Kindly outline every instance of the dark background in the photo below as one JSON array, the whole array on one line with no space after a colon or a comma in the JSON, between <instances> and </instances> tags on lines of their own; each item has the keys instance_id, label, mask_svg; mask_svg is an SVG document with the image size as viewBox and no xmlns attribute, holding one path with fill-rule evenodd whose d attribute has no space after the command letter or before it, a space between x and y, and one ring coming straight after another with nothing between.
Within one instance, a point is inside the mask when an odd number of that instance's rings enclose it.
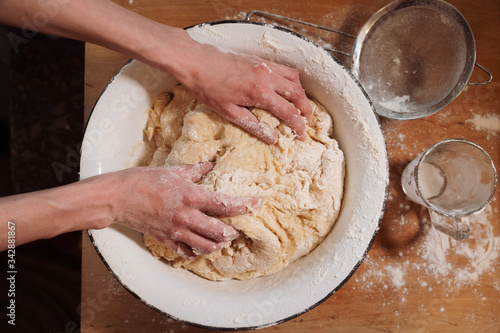
<instances>
[{"instance_id":1,"label":"dark background","mask_svg":"<svg viewBox=\"0 0 500 333\"><path fill-rule=\"evenodd\" d=\"M77 181L79 168L75 159L75 153L79 155L83 131L84 47L83 43L40 34L32 33L25 39L27 32L0 25L0 197L51 188ZM3 273L2 304L0 332L79 332L79 317L81 270L81 231L16 247L16 327L9 326L6 314L8 286L6 282L7 262L7 252L2 252L0 265Z\"/></svg>"}]
</instances>

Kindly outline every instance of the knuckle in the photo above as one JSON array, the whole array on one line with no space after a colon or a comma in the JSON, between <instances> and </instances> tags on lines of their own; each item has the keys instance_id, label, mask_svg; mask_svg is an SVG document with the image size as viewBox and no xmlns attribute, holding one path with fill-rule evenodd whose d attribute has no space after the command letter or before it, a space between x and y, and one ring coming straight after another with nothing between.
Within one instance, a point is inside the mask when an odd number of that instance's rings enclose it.
<instances>
[{"instance_id":1,"label":"knuckle","mask_svg":"<svg viewBox=\"0 0 500 333\"><path fill-rule=\"evenodd\" d=\"M299 84L300 86L300 76L298 72L294 69L292 69L292 75L291 73L293 81Z\"/></svg>"},{"instance_id":2,"label":"knuckle","mask_svg":"<svg viewBox=\"0 0 500 333\"><path fill-rule=\"evenodd\" d=\"M265 86L261 84L256 84L251 91L251 94L252 98L256 99L261 97L266 94L267 90Z\"/></svg>"},{"instance_id":3,"label":"knuckle","mask_svg":"<svg viewBox=\"0 0 500 333\"><path fill-rule=\"evenodd\" d=\"M195 207L199 206L202 201L202 197L197 193L193 192L194 193L189 193L189 195L186 195L184 196L182 201L185 206L191 207Z\"/></svg>"},{"instance_id":4,"label":"knuckle","mask_svg":"<svg viewBox=\"0 0 500 333\"><path fill-rule=\"evenodd\" d=\"M183 227L188 225L190 218L189 214L187 210L182 209L175 212L172 217L172 224L177 227Z\"/></svg>"},{"instance_id":5,"label":"knuckle","mask_svg":"<svg viewBox=\"0 0 500 333\"><path fill-rule=\"evenodd\" d=\"M253 70L255 74L260 75L267 75L270 73L270 69L262 62L263 63L259 63L254 66L253 65Z\"/></svg>"},{"instance_id":6,"label":"knuckle","mask_svg":"<svg viewBox=\"0 0 500 333\"><path fill-rule=\"evenodd\" d=\"M279 109L280 110L280 114L279 115L282 120L288 125L289 125L295 122L300 113L298 109L293 105L287 102L284 102Z\"/></svg>"},{"instance_id":7,"label":"knuckle","mask_svg":"<svg viewBox=\"0 0 500 333\"><path fill-rule=\"evenodd\" d=\"M304 95L304 91L300 86L296 85L292 85L291 88L292 89L289 89L291 97L294 99L297 99L303 96Z\"/></svg>"},{"instance_id":8,"label":"knuckle","mask_svg":"<svg viewBox=\"0 0 500 333\"><path fill-rule=\"evenodd\" d=\"M293 68L287 66L287 76L289 79L290 80L294 82L299 82L300 80L299 73Z\"/></svg>"}]
</instances>

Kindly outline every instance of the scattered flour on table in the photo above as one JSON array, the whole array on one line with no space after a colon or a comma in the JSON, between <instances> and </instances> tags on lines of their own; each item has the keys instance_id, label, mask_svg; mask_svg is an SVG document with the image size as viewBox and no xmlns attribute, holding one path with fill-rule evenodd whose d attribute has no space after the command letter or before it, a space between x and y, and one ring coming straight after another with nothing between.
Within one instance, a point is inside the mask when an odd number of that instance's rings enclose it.
<instances>
[{"instance_id":1,"label":"scattered flour on table","mask_svg":"<svg viewBox=\"0 0 500 333\"><path fill-rule=\"evenodd\" d=\"M487 206L485 210L471 217L471 236L465 241L457 241L427 225L424 238L409 251L415 251L415 256L422 258L412 263L404 259L404 252L399 252L399 259L390 259L390 265L384 258L378 259L367 256L363 264L368 268L362 275L354 278L360 289L367 291L378 288L380 284L385 289L391 288L402 292L404 301L404 296L407 292L407 283L415 283L415 281L407 281L407 274L412 270L419 272L416 283L425 290L431 291L434 283L445 285L450 292L457 291L464 287L470 287L475 285L482 275L494 272L500 252L500 236L495 236L491 218L491 206ZM494 289L500 291L500 283L496 282Z\"/></svg>"},{"instance_id":2,"label":"scattered flour on table","mask_svg":"<svg viewBox=\"0 0 500 333\"><path fill-rule=\"evenodd\" d=\"M392 267L392 269L388 271L390 277L393 285L398 289L404 286L405 281L404 280L404 272L402 267Z\"/></svg>"},{"instance_id":3,"label":"scattered flour on table","mask_svg":"<svg viewBox=\"0 0 500 333\"><path fill-rule=\"evenodd\" d=\"M487 131L488 136L493 135L497 136L500 129L500 115L491 114L483 116L484 115L474 114L472 119L465 120L466 122L472 124L475 130L482 131Z\"/></svg>"},{"instance_id":4,"label":"scattered flour on table","mask_svg":"<svg viewBox=\"0 0 500 333\"><path fill-rule=\"evenodd\" d=\"M231 16L226 16L225 19L228 20L245 20L248 13L243 11L240 12L235 14ZM257 17L253 17L252 20L253 21L257 19Z\"/></svg>"},{"instance_id":5,"label":"scattered flour on table","mask_svg":"<svg viewBox=\"0 0 500 333\"><path fill-rule=\"evenodd\" d=\"M453 239L432 228L430 230L423 247L421 253L427 264L424 271L430 275L447 277L446 281L449 287L460 287L473 284L478 281L479 277L488 272L494 271L495 263L499 255L500 241L500 236L494 236L493 226L486 217L490 215L491 208L488 206L487 210L471 217L471 235L469 239L461 242Z\"/></svg>"}]
</instances>

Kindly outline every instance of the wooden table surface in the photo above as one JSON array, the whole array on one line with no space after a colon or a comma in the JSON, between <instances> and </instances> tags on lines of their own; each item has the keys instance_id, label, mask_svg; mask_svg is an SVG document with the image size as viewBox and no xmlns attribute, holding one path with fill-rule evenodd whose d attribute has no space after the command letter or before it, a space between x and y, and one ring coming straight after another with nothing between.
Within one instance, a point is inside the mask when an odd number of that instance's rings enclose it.
<instances>
[{"instance_id":1,"label":"wooden table surface","mask_svg":"<svg viewBox=\"0 0 500 333\"><path fill-rule=\"evenodd\" d=\"M389 198L381 228L366 259L348 282L336 293L319 306L295 319L261 330L267 332L370 332L374 331L403 332L500 332L500 204L499 189L487 209L473 219L471 239L461 243L452 242L445 236L429 228L427 212L419 206L408 201L401 189L400 178L403 167L417 155L436 142L449 138L465 138L482 146L500 168L500 2L496 0L471 1L467 0L449 0L469 22L475 36L478 62L490 70L494 76L493 82L483 86L468 86L454 102L436 114L419 120L400 121L381 118L381 123L386 137L390 166ZM120 5L152 19L172 26L185 27L204 22L225 19L242 19L248 11L257 9L288 16L332 27L355 35L369 16L388 2L381 0L313 0L307 1L285 0L278 1L250 0L119 0ZM81 324L82 332L203 332L208 330L186 325L159 314L129 294L110 274L101 261L84 232L83 253ZM116 71L127 61L126 57L94 45L87 45L85 76L85 115L88 116L101 91ZM349 48L349 44L341 38L330 35L320 36L323 41ZM470 81L483 81L487 76L476 68Z\"/></svg>"}]
</instances>

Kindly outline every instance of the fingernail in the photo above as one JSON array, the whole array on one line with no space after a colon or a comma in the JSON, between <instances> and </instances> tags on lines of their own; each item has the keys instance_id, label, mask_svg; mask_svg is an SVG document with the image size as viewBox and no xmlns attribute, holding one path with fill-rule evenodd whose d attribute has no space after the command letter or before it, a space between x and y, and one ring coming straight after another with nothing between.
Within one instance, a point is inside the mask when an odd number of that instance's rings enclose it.
<instances>
[{"instance_id":1,"label":"fingernail","mask_svg":"<svg viewBox=\"0 0 500 333\"><path fill-rule=\"evenodd\" d=\"M306 126L309 125L312 115L312 114L307 115L309 116L302 116L302 118L303 118L306 125Z\"/></svg>"},{"instance_id":2,"label":"fingernail","mask_svg":"<svg viewBox=\"0 0 500 333\"><path fill-rule=\"evenodd\" d=\"M275 130L270 126L266 124L260 123L260 127L259 136L263 141L271 145L276 143L278 139L278 136Z\"/></svg>"},{"instance_id":3,"label":"fingernail","mask_svg":"<svg viewBox=\"0 0 500 333\"><path fill-rule=\"evenodd\" d=\"M308 136L306 131L305 133L298 138L302 141L306 141L306 140Z\"/></svg>"},{"instance_id":4,"label":"fingernail","mask_svg":"<svg viewBox=\"0 0 500 333\"><path fill-rule=\"evenodd\" d=\"M244 234L238 230L237 230L232 227L228 226L223 228L223 236L226 241L230 241L238 238Z\"/></svg>"},{"instance_id":5,"label":"fingernail","mask_svg":"<svg viewBox=\"0 0 500 333\"><path fill-rule=\"evenodd\" d=\"M230 241L233 239L229 239L221 243L214 243L211 247L211 248L204 249L198 248L193 248L194 252L203 255L209 255L217 251L218 251L224 247L230 245Z\"/></svg>"},{"instance_id":6,"label":"fingernail","mask_svg":"<svg viewBox=\"0 0 500 333\"><path fill-rule=\"evenodd\" d=\"M202 177L212 170L214 168L215 164L216 163L211 162L207 161L209 162L203 162L196 164L192 165L192 166L196 172L198 177Z\"/></svg>"},{"instance_id":7,"label":"fingernail","mask_svg":"<svg viewBox=\"0 0 500 333\"><path fill-rule=\"evenodd\" d=\"M250 213L257 210L265 203L265 199L261 197L255 197L251 199L255 202L252 204L247 206L247 212Z\"/></svg>"},{"instance_id":8,"label":"fingernail","mask_svg":"<svg viewBox=\"0 0 500 333\"><path fill-rule=\"evenodd\" d=\"M186 260L194 260L197 256L189 249L185 249L183 246L179 245L177 248L176 253Z\"/></svg>"}]
</instances>

